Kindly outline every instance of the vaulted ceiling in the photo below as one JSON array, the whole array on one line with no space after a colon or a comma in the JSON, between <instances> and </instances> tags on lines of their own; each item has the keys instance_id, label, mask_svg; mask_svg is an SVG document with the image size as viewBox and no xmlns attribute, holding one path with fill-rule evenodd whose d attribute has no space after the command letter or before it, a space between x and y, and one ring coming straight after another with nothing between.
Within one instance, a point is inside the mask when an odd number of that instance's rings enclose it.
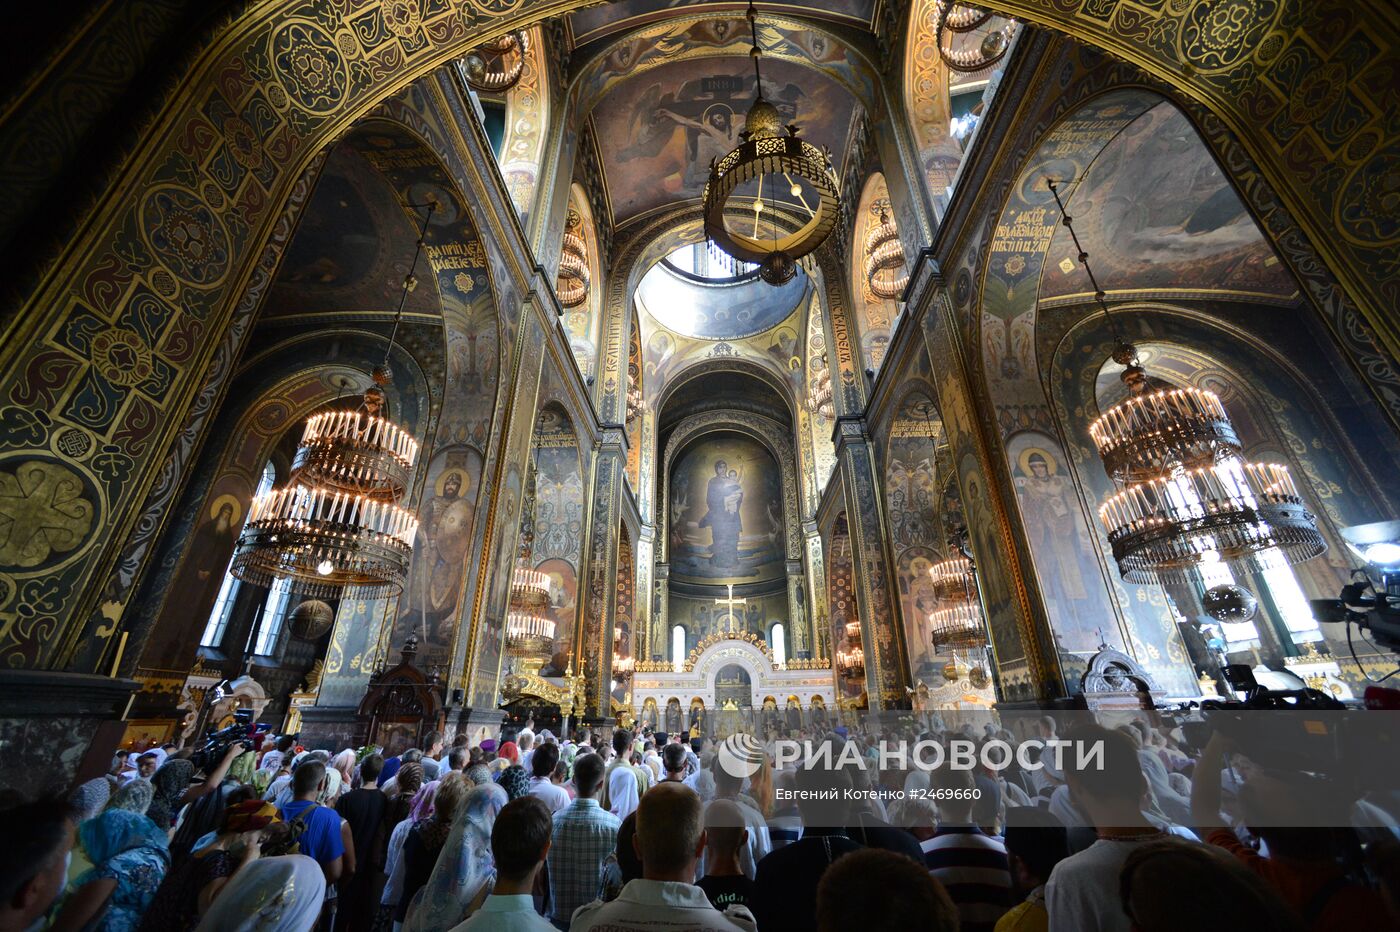
<instances>
[{"instance_id":1,"label":"vaulted ceiling","mask_svg":"<svg viewBox=\"0 0 1400 932\"><path fill-rule=\"evenodd\" d=\"M573 43L570 98L593 125L614 229L679 205L699 203L711 161L735 147L757 88L749 53L752 40L743 2L668 3L661 0L623 0L569 14L567 20ZM830 150L836 171L842 172L853 134L875 95L876 81L872 64L874 0L830 0L826 2L758 6L758 37L762 50L763 94L806 139Z\"/></svg>"}]
</instances>

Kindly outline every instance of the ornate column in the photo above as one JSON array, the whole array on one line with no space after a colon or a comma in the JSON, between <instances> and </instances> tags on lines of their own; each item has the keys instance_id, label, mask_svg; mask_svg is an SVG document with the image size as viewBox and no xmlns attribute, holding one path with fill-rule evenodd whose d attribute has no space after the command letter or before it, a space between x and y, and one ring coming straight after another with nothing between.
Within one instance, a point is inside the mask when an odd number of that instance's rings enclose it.
<instances>
[{"instance_id":1,"label":"ornate column","mask_svg":"<svg viewBox=\"0 0 1400 932\"><path fill-rule=\"evenodd\" d=\"M668 605L669 597L669 562L656 562L653 567L652 596L652 611L649 647L649 658L651 662L664 663L668 662L669 632Z\"/></svg>"},{"instance_id":2,"label":"ornate column","mask_svg":"<svg viewBox=\"0 0 1400 932\"><path fill-rule=\"evenodd\" d=\"M611 719L610 697L612 646L617 590L616 583L618 544L627 444L625 428L620 423L604 426L595 454L593 490L581 577L586 580L573 652L575 672L584 678L585 696L582 708L578 710L584 721L598 722Z\"/></svg>"},{"instance_id":3,"label":"ornate column","mask_svg":"<svg viewBox=\"0 0 1400 932\"><path fill-rule=\"evenodd\" d=\"M811 629L812 613L804 567L801 560L789 560L786 564L788 585L789 619L788 627L792 647L791 656L800 659L809 659L812 655L813 639Z\"/></svg>"},{"instance_id":4,"label":"ornate column","mask_svg":"<svg viewBox=\"0 0 1400 932\"><path fill-rule=\"evenodd\" d=\"M828 639L829 627L829 609L826 582L826 569L821 536L815 521L805 521L802 525L808 585L805 581L809 594L809 610L808 614L809 642L814 660L830 658Z\"/></svg>"},{"instance_id":5,"label":"ornate column","mask_svg":"<svg viewBox=\"0 0 1400 932\"><path fill-rule=\"evenodd\" d=\"M501 431L491 449L491 456L483 471L483 481L490 481L491 495L475 553L483 555L474 568L475 575L468 583L462 604L471 612L458 627L452 650L453 663L449 684L449 719L462 728L499 723L499 684L504 648L504 627L520 524L520 510L530 452L547 333L545 320L553 313L530 300L524 309L510 376L501 378L502 395L497 404L505 408Z\"/></svg>"},{"instance_id":6,"label":"ornate column","mask_svg":"<svg viewBox=\"0 0 1400 932\"><path fill-rule=\"evenodd\" d=\"M652 588L655 527L644 523L640 529L635 562L635 595L633 609L633 638L632 647L634 663L641 663L651 659L652 625L655 618Z\"/></svg>"},{"instance_id":7,"label":"ornate column","mask_svg":"<svg viewBox=\"0 0 1400 932\"><path fill-rule=\"evenodd\" d=\"M865 656L866 688L871 709L909 708L909 668L903 628L899 618L899 605L875 475L874 461L864 417L838 417L836 438L838 465L843 472L848 527L852 545L852 558L859 616L862 623L862 647Z\"/></svg>"}]
</instances>

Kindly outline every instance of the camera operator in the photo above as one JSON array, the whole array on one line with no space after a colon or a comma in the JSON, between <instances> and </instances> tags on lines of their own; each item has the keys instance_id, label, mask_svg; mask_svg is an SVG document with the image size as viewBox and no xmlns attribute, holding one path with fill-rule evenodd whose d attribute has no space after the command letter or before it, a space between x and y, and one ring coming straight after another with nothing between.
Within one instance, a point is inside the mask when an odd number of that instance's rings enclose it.
<instances>
[{"instance_id":1,"label":"camera operator","mask_svg":"<svg viewBox=\"0 0 1400 932\"><path fill-rule=\"evenodd\" d=\"M1261 769L1252 770L1237 794L1241 817L1251 834L1265 843L1267 857L1246 845L1222 819L1221 773L1225 755L1236 751L1233 742L1217 730L1206 743L1194 772L1191 797L1191 814L1201 836L1210 844L1224 850L1271 886L1314 930L1375 928L1386 910L1378 892L1351 881L1338 864L1338 829L1295 824L1307 813L1313 821L1335 795L1315 782L1287 782ZM1346 825L1346 815L1339 812L1336 818L1322 820L1335 825Z\"/></svg>"}]
</instances>

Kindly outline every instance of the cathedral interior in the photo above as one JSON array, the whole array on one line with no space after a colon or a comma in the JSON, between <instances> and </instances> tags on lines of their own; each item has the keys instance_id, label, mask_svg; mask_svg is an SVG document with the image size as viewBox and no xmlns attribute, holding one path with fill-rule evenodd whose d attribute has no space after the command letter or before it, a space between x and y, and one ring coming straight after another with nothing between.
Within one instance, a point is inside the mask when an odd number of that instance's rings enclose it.
<instances>
[{"instance_id":1,"label":"cathedral interior","mask_svg":"<svg viewBox=\"0 0 1400 932\"><path fill-rule=\"evenodd\" d=\"M485 734L509 719L665 725L718 710L911 711L1085 706L1106 690L1180 704L1231 692L1222 671L1247 667L1264 687L1310 686L1348 704L1395 667L1400 628L1359 627L1323 610L1362 565L1357 530L1400 519L1400 114L1396 8L1369 0L978 0L790 0L784 3L524 0L249 0L239 3L134 1L34 12L15 54L0 124L0 226L7 262L0 377L0 771L7 786L102 773L115 748L187 743L244 711L311 746L403 745L428 727Z\"/></svg>"}]
</instances>

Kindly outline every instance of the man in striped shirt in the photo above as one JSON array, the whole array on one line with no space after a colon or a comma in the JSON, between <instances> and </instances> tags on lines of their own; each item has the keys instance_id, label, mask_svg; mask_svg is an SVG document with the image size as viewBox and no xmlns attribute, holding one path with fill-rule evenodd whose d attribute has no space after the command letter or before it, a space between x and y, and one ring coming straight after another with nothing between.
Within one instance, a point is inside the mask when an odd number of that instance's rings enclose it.
<instances>
[{"instance_id":1,"label":"man in striped shirt","mask_svg":"<svg viewBox=\"0 0 1400 932\"><path fill-rule=\"evenodd\" d=\"M960 912L962 932L992 932L997 921L1008 909L1011 878L1005 846L1000 839L987 834L972 821L975 785L972 772L943 767L931 773L931 784L938 797L938 825L932 836L920 842L928 870L945 888Z\"/></svg>"}]
</instances>

